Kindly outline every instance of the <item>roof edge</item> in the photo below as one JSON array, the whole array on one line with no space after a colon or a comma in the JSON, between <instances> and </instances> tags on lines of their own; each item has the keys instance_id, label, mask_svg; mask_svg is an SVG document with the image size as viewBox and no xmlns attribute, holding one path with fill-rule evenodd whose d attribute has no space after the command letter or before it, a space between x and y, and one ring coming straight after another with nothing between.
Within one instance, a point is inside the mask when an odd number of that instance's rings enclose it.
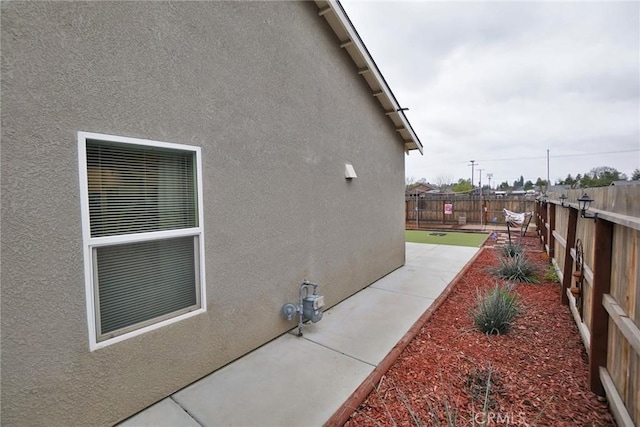
<instances>
[{"instance_id":1,"label":"roof edge","mask_svg":"<svg viewBox=\"0 0 640 427\"><path fill-rule=\"evenodd\" d=\"M348 40L343 40L344 35L341 35L329 22L329 26L334 32L340 41L342 47L352 44L364 61L367 69L378 87L372 86L369 81L365 79L372 91L372 95L376 97L381 104L392 105L393 110L384 113L391 121L391 115L396 114L401 124L400 127L394 122L394 127L403 140L405 151L417 150L423 155L423 146L421 142L399 104L393 93L351 21L347 15L346 12L338 0L314 0L319 10L318 14L324 17L328 22L330 16L335 17L343 32L348 36ZM358 65L353 55L349 53L357 68Z\"/></svg>"}]
</instances>

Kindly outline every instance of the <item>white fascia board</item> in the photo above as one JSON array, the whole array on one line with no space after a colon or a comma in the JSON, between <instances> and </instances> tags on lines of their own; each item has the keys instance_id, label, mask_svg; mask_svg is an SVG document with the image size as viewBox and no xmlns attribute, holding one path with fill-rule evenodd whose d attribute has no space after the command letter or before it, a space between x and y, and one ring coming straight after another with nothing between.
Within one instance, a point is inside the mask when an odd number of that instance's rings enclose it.
<instances>
[{"instance_id":1,"label":"white fascia board","mask_svg":"<svg viewBox=\"0 0 640 427\"><path fill-rule=\"evenodd\" d=\"M336 16L342 24L350 39L359 51L371 73L375 78L384 95L387 98L397 112L400 108L390 89L386 83L372 57L371 57L359 36L337 0L326 0L331 7ZM399 117L420 153L423 154L423 147L408 121L403 113L399 112Z\"/></svg>"}]
</instances>

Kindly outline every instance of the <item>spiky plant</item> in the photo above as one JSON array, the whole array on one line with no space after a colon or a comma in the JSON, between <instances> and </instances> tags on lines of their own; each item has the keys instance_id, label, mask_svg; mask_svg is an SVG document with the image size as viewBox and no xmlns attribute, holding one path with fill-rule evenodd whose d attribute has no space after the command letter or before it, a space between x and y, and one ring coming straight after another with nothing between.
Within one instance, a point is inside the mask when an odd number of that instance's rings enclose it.
<instances>
[{"instance_id":1,"label":"spiky plant","mask_svg":"<svg viewBox=\"0 0 640 427\"><path fill-rule=\"evenodd\" d=\"M534 265L526 260L523 254L511 257L502 257L500 260L500 266L492 271L495 276L502 279L514 282L535 283L539 283L537 275L537 271Z\"/></svg>"},{"instance_id":2,"label":"spiky plant","mask_svg":"<svg viewBox=\"0 0 640 427\"><path fill-rule=\"evenodd\" d=\"M508 332L514 318L521 310L520 306L518 302L517 294L513 293L511 285L501 286L497 284L494 288L484 293L478 292L477 299L477 304L472 312L472 316L475 326L481 331L488 335L495 334L503 334Z\"/></svg>"},{"instance_id":3,"label":"spiky plant","mask_svg":"<svg viewBox=\"0 0 640 427\"><path fill-rule=\"evenodd\" d=\"M517 256L523 255L524 251L524 248L521 243L517 242L509 242L502 246L501 249L502 253L505 257L509 257L509 258Z\"/></svg>"}]
</instances>

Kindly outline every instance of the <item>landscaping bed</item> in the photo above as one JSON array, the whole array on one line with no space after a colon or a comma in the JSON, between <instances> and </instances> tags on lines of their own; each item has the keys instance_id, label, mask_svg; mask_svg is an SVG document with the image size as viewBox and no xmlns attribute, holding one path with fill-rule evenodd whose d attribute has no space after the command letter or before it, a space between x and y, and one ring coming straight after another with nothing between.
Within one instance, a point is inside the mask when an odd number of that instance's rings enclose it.
<instances>
[{"instance_id":1,"label":"landscaping bed","mask_svg":"<svg viewBox=\"0 0 640 427\"><path fill-rule=\"evenodd\" d=\"M509 282L496 278L491 269L499 266L502 252L492 239L488 240L483 251L455 285L448 297L423 326L345 425L349 426L428 425L459 426L480 425L485 420L487 425L589 426L611 426L615 424L606 404L588 389L587 355L568 307L561 304L559 286L536 236L520 238L526 260L535 267L538 284L516 283L506 289L515 296L519 309L506 334L488 335L478 331L471 313L478 304L478 295Z\"/></svg>"}]
</instances>

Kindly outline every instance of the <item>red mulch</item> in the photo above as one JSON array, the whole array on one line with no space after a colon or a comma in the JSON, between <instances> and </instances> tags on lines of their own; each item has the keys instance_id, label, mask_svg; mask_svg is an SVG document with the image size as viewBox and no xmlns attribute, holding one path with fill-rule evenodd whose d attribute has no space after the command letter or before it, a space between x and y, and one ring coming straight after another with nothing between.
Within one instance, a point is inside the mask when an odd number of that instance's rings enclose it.
<instances>
[{"instance_id":1,"label":"red mulch","mask_svg":"<svg viewBox=\"0 0 640 427\"><path fill-rule=\"evenodd\" d=\"M487 425L586 426L615 426L614 422L606 404L588 390L587 356L569 308L561 304L559 284L551 282L536 284L519 284L514 287L525 310L516 317L511 330L507 334L488 336L476 330L469 313L475 305L477 291L493 287L499 281L487 270L498 265L499 252L489 240L487 246L457 284L449 296L406 348L360 407L353 413L345 426L372 426L447 425L446 406L457 413L457 426L466 426L481 422L488 368L492 371ZM541 279L549 269L548 259L535 235L521 239L527 258L537 266Z\"/></svg>"}]
</instances>

